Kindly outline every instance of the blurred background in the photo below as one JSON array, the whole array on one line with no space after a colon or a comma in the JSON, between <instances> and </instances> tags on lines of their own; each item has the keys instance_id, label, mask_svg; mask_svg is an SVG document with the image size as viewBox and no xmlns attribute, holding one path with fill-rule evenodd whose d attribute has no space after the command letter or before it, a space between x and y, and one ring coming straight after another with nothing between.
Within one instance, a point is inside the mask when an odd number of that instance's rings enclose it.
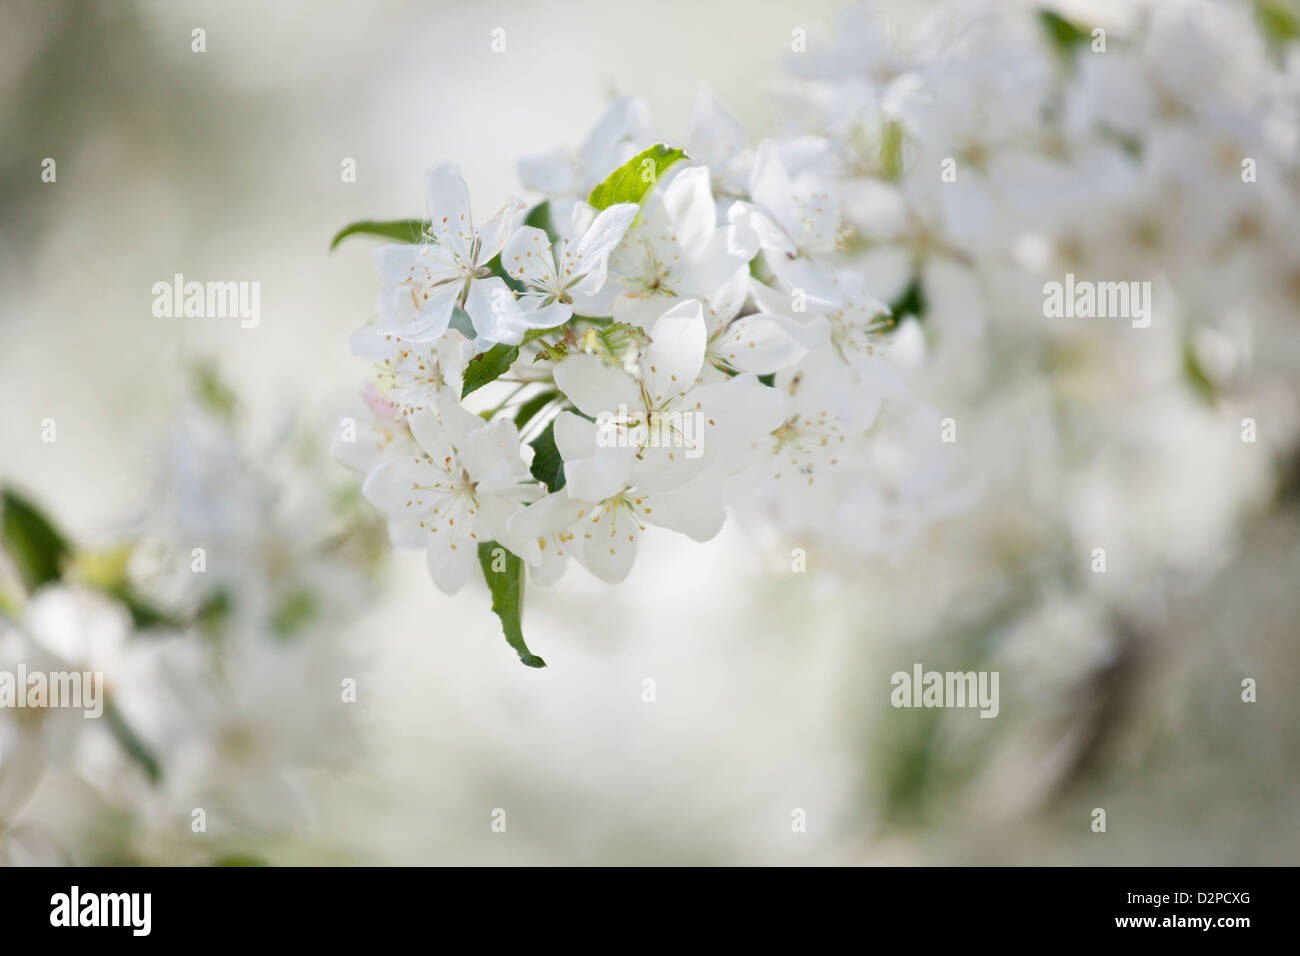
<instances>
[{"instance_id":1,"label":"blurred background","mask_svg":"<svg viewBox=\"0 0 1300 956\"><path fill-rule=\"evenodd\" d=\"M1091 482L1105 456L1072 460L1074 479L1050 468L1001 477L981 514L946 517L907 553L851 563L821 551L803 576L758 558L761 537L737 520L705 546L666 533L649 535L631 581L611 588L574 566L555 588L530 590L524 621L530 646L551 665L540 672L518 666L477 583L453 600L433 589L420 554L393 554L323 627L341 651L329 680L358 680L347 729L311 720L295 732L333 748L328 765L292 773L290 810L271 821L232 819L206 835L152 813L150 798L78 783L83 752L45 774L9 823L39 828L55 862L211 862L226 854L269 863L700 864L1042 863L1093 864L1296 863L1300 849L1300 643L1300 480L1286 440L1216 481L1206 464L1240 452L1172 418L1168 445L1146 450L1163 479L1147 484L1122 461L1123 482ZM0 449L0 474L85 547L112 546L132 520L162 505L152 492L201 368L214 369L234 396L252 445L302 448L297 479L345 490L355 480L322 452L365 372L348 351L348 335L372 313L377 282L364 238L328 252L329 237L351 220L420 215L423 170L443 158L458 161L484 213L518 192L517 158L580 141L612 94L638 94L669 141L685 136L698 88L706 86L741 119L751 142L782 128L773 93L794 28L832 36L842 0L630 3L16 2L0 13L0 102L6 147L0 155ZM1058 574L1064 531L1034 525L1042 495L1136 532L1123 516L1164 510L1146 529L1187 560L1130 570L1129 599L1061 583L1088 572L1085 546L1072 573ZM999 669L1002 712L892 710L889 676L920 661L930 670ZM173 277L261 282L261 323L154 317L152 287ZM1093 436L1032 433L1013 412L1039 402L1028 388L1008 400L1003 439L1053 448ZM1112 362L1104 390L1148 395L1147 381ZM1242 412L1227 399L1195 416L1235 435ZM1226 510L1191 554L1171 532ZM882 4L901 30L925 4ZM1133 407L1096 401L1096 412L1123 419ZM1245 677L1258 680L1258 702L1241 702ZM1093 808L1107 810L1107 833L1092 832ZM491 52L493 28L505 29L506 53ZM44 158L57 160L57 181L41 181ZM206 53L191 51L193 29L205 30ZM356 182L341 180L343 160L355 159ZM270 688L293 707L293 682ZM44 420L57 422L57 441L41 440ZM1294 418L1293 390L1276 403Z\"/></svg>"}]
</instances>

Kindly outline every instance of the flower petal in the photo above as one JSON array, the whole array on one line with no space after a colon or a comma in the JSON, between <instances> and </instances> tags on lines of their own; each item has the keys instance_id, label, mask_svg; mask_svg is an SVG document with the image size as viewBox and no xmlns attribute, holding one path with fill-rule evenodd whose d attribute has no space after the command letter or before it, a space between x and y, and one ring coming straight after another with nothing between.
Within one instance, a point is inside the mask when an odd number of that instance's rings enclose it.
<instances>
[{"instance_id":1,"label":"flower petal","mask_svg":"<svg viewBox=\"0 0 1300 956\"><path fill-rule=\"evenodd\" d=\"M521 200L513 198L485 223L478 233L479 244L476 265L486 264L500 252L515 226L521 214L526 207Z\"/></svg>"},{"instance_id":2,"label":"flower petal","mask_svg":"<svg viewBox=\"0 0 1300 956\"><path fill-rule=\"evenodd\" d=\"M554 371L555 382L564 395L583 413L594 418L602 413L613 414L622 406L635 407L639 397L638 387L634 379L622 370L608 366L594 356L581 354L566 358L557 364Z\"/></svg>"},{"instance_id":3,"label":"flower petal","mask_svg":"<svg viewBox=\"0 0 1300 956\"><path fill-rule=\"evenodd\" d=\"M786 330L777 317L767 314L759 313L738 319L728 326L711 347L712 353L737 369L758 374L774 373L798 362L807 354L807 350Z\"/></svg>"},{"instance_id":4,"label":"flower petal","mask_svg":"<svg viewBox=\"0 0 1300 956\"><path fill-rule=\"evenodd\" d=\"M432 232L437 241L465 262L469 262L474 235L468 188L457 164L444 162L426 171L425 183Z\"/></svg>"},{"instance_id":5,"label":"flower petal","mask_svg":"<svg viewBox=\"0 0 1300 956\"><path fill-rule=\"evenodd\" d=\"M687 534L692 539L703 542L711 539L721 530L726 517L723 505L721 483L706 475L678 490L656 496L650 513L644 515L646 519L658 525Z\"/></svg>"},{"instance_id":6,"label":"flower petal","mask_svg":"<svg viewBox=\"0 0 1300 956\"><path fill-rule=\"evenodd\" d=\"M609 583L619 583L627 577L635 560L640 525L629 509L619 502L604 502L593 516L580 518L578 524L582 540L584 564L597 577Z\"/></svg>"},{"instance_id":7,"label":"flower petal","mask_svg":"<svg viewBox=\"0 0 1300 956\"><path fill-rule=\"evenodd\" d=\"M574 499L563 490L545 495L532 504L517 512L508 519L507 526L511 534L521 537L545 537L567 530L592 508L591 503Z\"/></svg>"},{"instance_id":8,"label":"flower petal","mask_svg":"<svg viewBox=\"0 0 1300 956\"><path fill-rule=\"evenodd\" d=\"M642 360L642 376L651 399L656 405L684 394L693 386L701 370L707 346L707 335L702 306L698 300L686 300L663 314L655 323L651 333L651 341Z\"/></svg>"},{"instance_id":9,"label":"flower petal","mask_svg":"<svg viewBox=\"0 0 1300 956\"><path fill-rule=\"evenodd\" d=\"M502 265L512 277L532 287L545 290L557 289L558 281L552 244L544 231L536 227L524 226L514 232L502 250Z\"/></svg>"},{"instance_id":10,"label":"flower petal","mask_svg":"<svg viewBox=\"0 0 1300 956\"><path fill-rule=\"evenodd\" d=\"M432 579L439 590L448 595L455 595L468 580L477 561L477 550L474 542L467 534L455 536L441 534L430 536L426 549L426 561Z\"/></svg>"},{"instance_id":11,"label":"flower petal","mask_svg":"<svg viewBox=\"0 0 1300 956\"><path fill-rule=\"evenodd\" d=\"M414 461L409 457L382 462L367 475L362 487L363 497L390 516L417 520L432 510L443 496L434 486L447 484L447 475L424 461Z\"/></svg>"}]
</instances>

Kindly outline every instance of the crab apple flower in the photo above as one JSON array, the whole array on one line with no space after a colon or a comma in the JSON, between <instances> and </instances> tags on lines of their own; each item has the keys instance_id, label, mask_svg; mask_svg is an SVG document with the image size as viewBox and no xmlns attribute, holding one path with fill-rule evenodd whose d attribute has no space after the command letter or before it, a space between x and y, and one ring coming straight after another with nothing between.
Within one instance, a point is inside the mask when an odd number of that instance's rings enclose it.
<instances>
[{"instance_id":1,"label":"crab apple flower","mask_svg":"<svg viewBox=\"0 0 1300 956\"><path fill-rule=\"evenodd\" d=\"M433 341L407 341L403 336L379 333L374 326L366 326L354 333L352 338L353 354L375 361L379 383L385 387L382 399L391 406L395 415L400 418L438 401L441 396L456 400L461 394L465 369L474 353L473 345L454 328Z\"/></svg>"},{"instance_id":2,"label":"crab apple flower","mask_svg":"<svg viewBox=\"0 0 1300 956\"><path fill-rule=\"evenodd\" d=\"M405 455L411 441L410 433L397 405L381 394L373 383L366 382L361 391L361 399L349 415L342 417L337 424L330 448L332 457L351 471L364 475L386 458Z\"/></svg>"},{"instance_id":3,"label":"crab apple flower","mask_svg":"<svg viewBox=\"0 0 1300 956\"><path fill-rule=\"evenodd\" d=\"M471 216L468 189L457 165L443 162L426 173L429 218L428 241L417 244L389 244L378 249L375 258L384 286L380 296L380 331L414 342L436 339L448 329L454 307L464 308L480 336L485 337L498 324L494 312L502 306L501 290L509 297L509 289L489 271L487 264L500 252L524 204L514 198L477 231Z\"/></svg>"},{"instance_id":4,"label":"crab apple flower","mask_svg":"<svg viewBox=\"0 0 1300 956\"><path fill-rule=\"evenodd\" d=\"M714 292L748 264L758 251L758 236L746 225L740 204L732 204L727 224L720 226L707 168L693 167L682 170L652 193L640 222L633 226L609 258L609 283L605 289L613 318L649 329L652 320L662 313L666 298L701 298Z\"/></svg>"},{"instance_id":5,"label":"crab apple flower","mask_svg":"<svg viewBox=\"0 0 1300 956\"><path fill-rule=\"evenodd\" d=\"M755 281L749 288L762 311L790 319L783 327L798 332L809 350L823 346L850 366L858 367L874 356L884 341L883 333L894 325L889 306L871 294L865 276L850 270L836 272L804 260L795 276L796 281L805 280L805 285L820 290L817 295L809 294L802 285L783 293Z\"/></svg>"},{"instance_id":6,"label":"crab apple flower","mask_svg":"<svg viewBox=\"0 0 1300 956\"><path fill-rule=\"evenodd\" d=\"M836 410L841 403L833 388L815 375L800 371L777 383L785 399L785 418L771 434L764 454L757 457L754 467L758 473L753 479L770 479L771 494L779 499L786 514L807 522L815 522L818 510L825 503L830 473L854 450L846 447L848 427Z\"/></svg>"},{"instance_id":7,"label":"crab apple flower","mask_svg":"<svg viewBox=\"0 0 1300 956\"><path fill-rule=\"evenodd\" d=\"M540 562L535 541L514 542L507 529L507 519L525 503L535 500L541 492L525 464L516 427L508 418L486 422L454 402L441 402L412 414L407 420L419 452L406 458L383 462L367 475L363 487L364 496L397 522L391 530L400 545L425 547L431 578L443 593L454 594L468 579L477 563L477 543L494 539L533 564Z\"/></svg>"},{"instance_id":8,"label":"crab apple flower","mask_svg":"<svg viewBox=\"0 0 1300 956\"><path fill-rule=\"evenodd\" d=\"M598 500L575 499L565 490L549 494L512 517L508 524L515 537L542 541L557 540L595 576L609 583L619 583L627 577L635 560L638 538L648 522L684 533L698 541L706 541L716 535L725 521L721 483L700 479L672 491L648 492L632 487L624 487Z\"/></svg>"},{"instance_id":9,"label":"crab apple flower","mask_svg":"<svg viewBox=\"0 0 1300 956\"><path fill-rule=\"evenodd\" d=\"M768 266L779 279L792 286L791 270L808 259L836 252L841 247L844 231L839 200L832 194L831 175L823 156L826 144L817 137L803 137L791 143L780 144L773 140L765 140L759 145L750 175L749 191L751 203L745 206L748 221L757 236Z\"/></svg>"},{"instance_id":10,"label":"crab apple flower","mask_svg":"<svg viewBox=\"0 0 1300 956\"><path fill-rule=\"evenodd\" d=\"M678 488L716 464L721 475L743 468L754 447L782 420L781 396L748 375L701 385L708 339L701 302L688 299L665 312L653 325L648 346L638 362L637 375L605 364L592 355L575 355L556 364L555 383L586 418L566 412L557 417L554 432L571 496L599 502L631 485L648 492Z\"/></svg>"},{"instance_id":11,"label":"crab apple flower","mask_svg":"<svg viewBox=\"0 0 1300 956\"><path fill-rule=\"evenodd\" d=\"M716 378L737 372L750 372L758 375L775 373L792 365L807 355L807 349L786 326L791 321L780 315L762 312L741 316L752 281L747 272L739 272L727 284L705 300L705 317L708 335L706 357L706 372L712 370L709 377Z\"/></svg>"},{"instance_id":12,"label":"crab apple flower","mask_svg":"<svg viewBox=\"0 0 1300 956\"><path fill-rule=\"evenodd\" d=\"M624 203L611 206L593 217L594 210L584 203L575 206L571 222L586 220L586 228L574 237L561 236L556 247L543 230L528 226L519 228L507 242L502 253L502 262L506 270L527 287L520 304L536 306L530 314L532 328L547 328L562 324L574 314L599 315L593 296L605 285L608 256L622 240L640 210L636 203Z\"/></svg>"}]
</instances>

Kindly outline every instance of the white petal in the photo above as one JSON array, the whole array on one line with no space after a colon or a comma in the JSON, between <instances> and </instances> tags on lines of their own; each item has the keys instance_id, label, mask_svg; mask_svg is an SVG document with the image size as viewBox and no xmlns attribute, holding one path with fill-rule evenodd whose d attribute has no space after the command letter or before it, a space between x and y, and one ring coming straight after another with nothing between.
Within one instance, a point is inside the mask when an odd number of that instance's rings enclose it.
<instances>
[{"instance_id":1,"label":"white petal","mask_svg":"<svg viewBox=\"0 0 1300 956\"><path fill-rule=\"evenodd\" d=\"M717 226L715 202L712 195L708 170L702 167L691 167L683 170L675 176L662 193L662 213L678 243L684 249L693 250L711 234Z\"/></svg>"},{"instance_id":2,"label":"white petal","mask_svg":"<svg viewBox=\"0 0 1300 956\"><path fill-rule=\"evenodd\" d=\"M760 248L767 251L772 255L793 255L796 251L796 247L784 228L768 213L755 205L746 203L743 207L746 213L744 222L756 235Z\"/></svg>"},{"instance_id":3,"label":"white petal","mask_svg":"<svg viewBox=\"0 0 1300 956\"><path fill-rule=\"evenodd\" d=\"M557 288L557 277L553 247L545 232L537 227L523 226L512 235L502 251L502 264L510 276L538 289L551 290Z\"/></svg>"},{"instance_id":4,"label":"white petal","mask_svg":"<svg viewBox=\"0 0 1300 956\"><path fill-rule=\"evenodd\" d=\"M569 461L592 457L596 452L598 447L597 443L598 425L594 422L568 411L562 411L555 417L553 425L553 434L557 449L564 460Z\"/></svg>"},{"instance_id":5,"label":"white petal","mask_svg":"<svg viewBox=\"0 0 1300 956\"><path fill-rule=\"evenodd\" d=\"M417 520L436 506L442 497L439 492L428 490L436 483L445 485L447 476L425 463L417 463L408 457L381 463L367 475L362 487L363 497L391 516Z\"/></svg>"},{"instance_id":6,"label":"white petal","mask_svg":"<svg viewBox=\"0 0 1300 956\"><path fill-rule=\"evenodd\" d=\"M473 354L472 344L456 330L449 330L438 342L436 350L440 371L447 388L453 395L460 395L463 388L463 379L465 368Z\"/></svg>"},{"instance_id":7,"label":"white petal","mask_svg":"<svg viewBox=\"0 0 1300 956\"><path fill-rule=\"evenodd\" d=\"M445 246L463 260L469 261L469 251L475 234L471 217L468 188L458 166L454 163L444 162L426 172L425 182L429 213L433 235Z\"/></svg>"},{"instance_id":8,"label":"white petal","mask_svg":"<svg viewBox=\"0 0 1300 956\"><path fill-rule=\"evenodd\" d=\"M519 345L529 330L552 328L567 321L573 312L568 305L557 303L541 307L539 298L528 296L518 299L499 277L493 277L472 283L466 309L482 342Z\"/></svg>"},{"instance_id":9,"label":"white petal","mask_svg":"<svg viewBox=\"0 0 1300 956\"><path fill-rule=\"evenodd\" d=\"M731 279L705 298L704 302L706 318L711 335L715 334L736 316L743 307L749 294L750 283L753 281L747 270L738 270Z\"/></svg>"},{"instance_id":10,"label":"white petal","mask_svg":"<svg viewBox=\"0 0 1300 956\"><path fill-rule=\"evenodd\" d=\"M595 576L609 583L618 583L626 578L634 562L640 526L628 509L621 504L605 503L595 515L579 519L577 526L583 545L582 552L585 565Z\"/></svg>"},{"instance_id":11,"label":"white petal","mask_svg":"<svg viewBox=\"0 0 1300 956\"><path fill-rule=\"evenodd\" d=\"M590 503L573 499L564 490L546 495L534 503L512 515L508 520L507 527L511 534L521 537L546 537L568 529L593 507Z\"/></svg>"},{"instance_id":12,"label":"white petal","mask_svg":"<svg viewBox=\"0 0 1300 956\"><path fill-rule=\"evenodd\" d=\"M470 475L478 484L479 496L497 495L511 501L531 500L538 495L537 485L525 466L521 457L519 436L513 420L498 418L469 434L461 453L461 461Z\"/></svg>"},{"instance_id":13,"label":"white petal","mask_svg":"<svg viewBox=\"0 0 1300 956\"><path fill-rule=\"evenodd\" d=\"M602 435L618 437L602 426L608 416L598 417L600 424L592 422L570 412L562 412L555 418L554 433L557 448L565 462L566 491L572 498L599 501L618 493L628 486L636 451L625 444L616 444L612 441L602 445Z\"/></svg>"},{"instance_id":14,"label":"white petal","mask_svg":"<svg viewBox=\"0 0 1300 956\"><path fill-rule=\"evenodd\" d=\"M635 450L630 448L601 448L593 457L565 462L566 491L575 499L599 501L617 494L627 488L630 482L635 458Z\"/></svg>"},{"instance_id":15,"label":"white petal","mask_svg":"<svg viewBox=\"0 0 1300 956\"><path fill-rule=\"evenodd\" d=\"M691 429L691 448L676 444L672 440L651 444L633 452L634 465L627 483L651 495L678 489L694 479L709 466L714 455L714 444L696 423L699 419L693 411L681 418L681 424Z\"/></svg>"},{"instance_id":16,"label":"white petal","mask_svg":"<svg viewBox=\"0 0 1300 956\"><path fill-rule=\"evenodd\" d=\"M566 323L574 312L569 305L557 302L546 306L540 305L540 299L533 297L527 297L519 301L520 308L518 313L510 318L509 324L512 331L516 326L525 332L530 330L555 328Z\"/></svg>"},{"instance_id":17,"label":"white petal","mask_svg":"<svg viewBox=\"0 0 1300 956\"><path fill-rule=\"evenodd\" d=\"M795 189L780 154L780 146L775 140L765 139L759 144L750 178L750 194L756 207L769 216L788 233L793 234L798 226L794 197ZM769 239L764 230L759 230L764 239Z\"/></svg>"},{"instance_id":18,"label":"white petal","mask_svg":"<svg viewBox=\"0 0 1300 956\"><path fill-rule=\"evenodd\" d=\"M421 449L438 465L443 465L446 459L454 455L453 441L435 410L425 407L408 416L407 424Z\"/></svg>"},{"instance_id":19,"label":"white petal","mask_svg":"<svg viewBox=\"0 0 1300 956\"><path fill-rule=\"evenodd\" d=\"M713 345L711 351L737 369L758 374L774 373L798 362L807 354L807 349L796 341L775 316L761 313L738 319L729 326Z\"/></svg>"},{"instance_id":20,"label":"white petal","mask_svg":"<svg viewBox=\"0 0 1300 956\"><path fill-rule=\"evenodd\" d=\"M638 292L624 292L616 295L611 304L610 314L616 322L633 325L649 333L660 316L680 302L677 298L664 295ZM606 291L616 288L612 283L606 286ZM589 312L582 312L579 314L592 314Z\"/></svg>"},{"instance_id":21,"label":"white petal","mask_svg":"<svg viewBox=\"0 0 1300 956\"><path fill-rule=\"evenodd\" d=\"M608 256L623 238L639 211L639 205L632 203L624 203L611 206L601 211L579 242L575 256L580 266L580 270L589 272L596 267L603 269Z\"/></svg>"},{"instance_id":22,"label":"white petal","mask_svg":"<svg viewBox=\"0 0 1300 956\"><path fill-rule=\"evenodd\" d=\"M783 423L786 414L784 395L777 389L761 385L751 375L743 374L724 382L702 386L691 393L691 399L698 403L705 422L700 442L706 459L719 465L728 474L746 467L757 447L766 443L769 434Z\"/></svg>"},{"instance_id":23,"label":"white petal","mask_svg":"<svg viewBox=\"0 0 1300 956\"><path fill-rule=\"evenodd\" d=\"M819 313L840 305L843 300L843 291L839 288L840 276L830 269L813 260L803 257L793 259L769 256L768 263L780 287L791 292L792 301L796 292L802 293L799 297L803 310L809 313ZM787 314L791 308L772 310Z\"/></svg>"},{"instance_id":24,"label":"white petal","mask_svg":"<svg viewBox=\"0 0 1300 956\"><path fill-rule=\"evenodd\" d=\"M538 543L540 558L540 562L536 565L530 567L530 577L536 585L545 587L553 584L561 578L568 564L567 556L555 540L551 538L539 538Z\"/></svg>"},{"instance_id":25,"label":"white petal","mask_svg":"<svg viewBox=\"0 0 1300 956\"><path fill-rule=\"evenodd\" d=\"M473 435L487 425L484 419L467 409L461 402L459 396L443 393L434 408L439 425L458 455L467 448Z\"/></svg>"},{"instance_id":26,"label":"white petal","mask_svg":"<svg viewBox=\"0 0 1300 956\"><path fill-rule=\"evenodd\" d=\"M513 292L500 277L493 277L471 281L465 304L465 308L478 335L487 342L515 344L522 340L523 329L516 320L521 310Z\"/></svg>"},{"instance_id":27,"label":"white petal","mask_svg":"<svg viewBox=\"0 0 1300 956\"><path fill-rule=\"evenodd\" d=\"M381 294L380 315L377 331L383 334L400 336L412 342L430 341L442 335L448 328L452 312L459 295L460 287L457 283L425 289L413 284L401 284L384 290Z\"/></svg>"},{"instance_id":28,"label":"white petal","mask_svg":"<svg viewBox=\"0 0 1300 956\"><path fill-rule=\"evenodd\" d=\"M478 234L479 244L477 264L481 265L487 263L501 251L526 206L521 200L513 198L483 225Z\"/></svg>"},{"instance_id":29,"label":"white petal","mask_svg":"<svg viewBox=\"0 0 1300 956\"><path fill-rule=\"evenodd\" d=\"M671 397L680 396L693 386L702 366L707 346L707 334L701 302L695 300L687 300L665 313L656 321L651 333L651 343L641 361L643 378L651 398L657 405Z\"/></svg>"},{"instance_id":30,"label":"white petal","mask_svg":"<svg viewBox=\"0 0 1300 956\"><path fill-rule=\"evenodd\" d=\"M426 547L430 536L429 532L420 527L418 522L407 519L390 517L386 523L390 543L396 549L410 549Z\"/></svg>"},{"instance_id":31,"label":"white petal","mask_svg":"<svg viewBox=\"0 0 1300 956\"><path fill-rule=\"evenodd\" d=\"M482 541L495 541L530 565L538 565L541 560L540 548L536 536L517 536L509 530L509 520L524 510L523 505L496 498L482 499L475 521L475 546Z\"/></svg>"},{"instance_id":32,"label":"white petal","mask_svg":"<svg viewBox=\"0 0 1300 956\"><path fill-rule=\"evenodd\" d=\"M720 483L707 475L679 490L656 496L650 513L645 515L646 520L667 528L684 533L697 541L707 541L718 533L725 522L725 516Z\"/></svg>"},{"instance_id":33,"label":"white petal","mask_svg":"<svg viewBox=\"0 0 1300 956\"><path fill-rule=\"evenodd\" d=\"M331 454L334 459L351 470L360 474L366 474L374 467L382 456L391 449L402 447L395 443L401 440L401 426L388 422L374 422L360 416L353 416L351 420L354 424L355 433L345 436L352 440L345 440L344 430L345 420L341 420L331 442Z\"/></svg>"},{"instance_id":34,"label":"white petal","mask_svg":"<svg viewBox=\"0 0 1300 956\"><path fill-rule=\"evenodd\" d=\"M477 562L477 550L474 541L466 535L455 541L447 534L431 535L426 552L427 565L434 583L444 594L453 595L468 581Z\"/></svg>"},{"instance_id":35,"label":"white petal","mask_svg":"<svg viewBox=\"0 0 1300 956\"><path fill-rule=\"evenodd\" d=\"M459 273L455 259L449 250L435 242L416 243L389 243L375 250L373 257L377 270L385 283L432 283L456 277Z\"/></svg>"},{"instance_id":36,"label":"white petal","mask_svg":"<svg viewBox=\"0 0 1300 956\"><path fill-rule=\"evenodd\" d=\"M557 386L580 411L593 418L603 413L615 414L620 406L635 407L639 397L638 387L634 379L623 371L606 365L594 356L583 354L566 358L556 365L554 375Z\"/></svg>"}]
</instances>

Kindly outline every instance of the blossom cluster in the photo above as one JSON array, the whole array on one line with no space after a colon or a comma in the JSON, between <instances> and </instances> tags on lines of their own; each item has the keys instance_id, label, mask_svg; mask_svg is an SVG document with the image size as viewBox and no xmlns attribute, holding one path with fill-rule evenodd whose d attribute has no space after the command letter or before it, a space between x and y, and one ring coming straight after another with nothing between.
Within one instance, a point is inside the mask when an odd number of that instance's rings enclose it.
<instances>
[{"instance_id":1,"label":"blossom cluster","mask_svg":"<svg viewBox=\"0 0 1300 956\"><path fill-rule=\"evenodd\" d=\"M1104 409L1065 396L1061 416L1135 429L1119 408L1151 402L1150 442L1161 444L1157 409L1186 406L1204 427L1203 399L1263 388L1272 415L1285 412L1267 384L1271 355L1252 367L1253 350L1289 332L1277 319L1294 308L1296 180L1286 172L1298 138L1293 62L1268 49L1272 38L1243 12L1225 4L1134 5L1127 16L1093 26L1045 8L980 3L945 4L898 36L864 4L846 11L832 42L794 34L785 132L756 141L705 91L679 148L666 146L637 98L615 99L576 150L556 149L522 159L519 176L540 202L513 201L477 226L461 171L445 162L427 173L428 220L370 229L401 240L378 250L379 316L354 335L354 351L377 366L365 439L339 454L365 474L364 495L387 514L394 544L425 548L434 583L451 594L469 580L482 547L510 552L541 582L553 581L571 558L607 582L629 575L640 534L654 524L708 541L732 506L788 549L823 549L839 568L901 555L944 519L987 502L1010 465L1060 465L992 400L1036 381L1059 393L1104 362L1146 365L1140 396L1119 396ZM1074 279L1124 294L1134 330L1074 308L1054 320L1043 298L1049 287L1074 289ZM1259 466L1240 460L1245 484L1222 496L1198 547L1216 548L1243 504L1258 493ZM1274 451L1291 439L1295 416L1275 418Z\"/></svg>"},{"instance_id":2,"label":"blossom cluster","mask_svg":"<svg viewBox=\"0 0 1300 956\"><path fill-rule=\"evenodd\" d=\"M506 549L542 584L557 579L571 558L602 580L619 583L631 572L640 534L654 524L706 542L724 526L725 508L772 481L801 498L858 445L895 380L877 350L890 323L888 306L871 295L860 275L825 261L845 240L844 223L811 154L825 149L799 140L765 140L755 151L703 164L703 153L657 145L637 151L650 135L640 103L616 100L574 158L561 150L520 163L527 184L550 195L529 212L516 200L476 226L464 180L455 165L443 163L427 173L428 217L415 239L379 248L376 259L383 284L377 318L353 336L354 351L376 363L379 387L367 393L368 416L359 434L354 419L341 421L334 448L342 459L365 473L364 495L387 514L393 543L425 548L433 581L452 594L472 576L481 547ZM487 384L511 386L500 400L476 412L476 392ZM583 158L612 156L622 164L611 172Z\"/></svg>"}]
</instances>

